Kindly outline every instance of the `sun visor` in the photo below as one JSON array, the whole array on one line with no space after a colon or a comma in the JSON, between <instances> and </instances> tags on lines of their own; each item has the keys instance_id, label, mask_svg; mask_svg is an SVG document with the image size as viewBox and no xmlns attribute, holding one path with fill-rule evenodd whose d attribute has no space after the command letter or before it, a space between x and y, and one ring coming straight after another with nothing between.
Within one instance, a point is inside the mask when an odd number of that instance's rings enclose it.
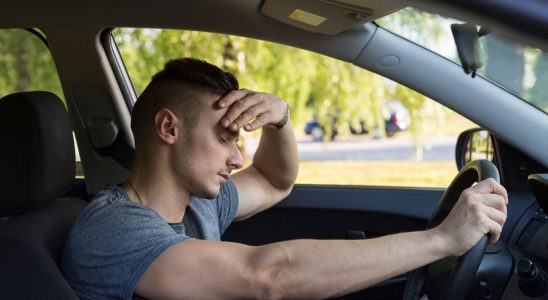
<instances>
[{"instance_id":1,"label":"sun visor","mask_svg":"<svg viewBox=\"0 0 548 300\"><path fill-rule=\"evenodd\" d=\"M336 0L265 0L261 8L261 12L266 15L281 22L312 32L330 35L334 35L346 30L353 26L369 22L403 8L384 1Z\"/></svg>"}]
</instances>

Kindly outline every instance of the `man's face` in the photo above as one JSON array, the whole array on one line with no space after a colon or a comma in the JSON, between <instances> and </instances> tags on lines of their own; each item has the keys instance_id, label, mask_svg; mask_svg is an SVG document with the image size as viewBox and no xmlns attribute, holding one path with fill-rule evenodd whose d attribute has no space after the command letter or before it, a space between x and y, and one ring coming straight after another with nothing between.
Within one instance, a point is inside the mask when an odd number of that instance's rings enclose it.
<instances>
[{"instance_id":1,"label":"man's face","mask_svg":"<svg viewBox=\"0 0 548 300\"><path fill-rule=\"evenodd\" d=\"M236 144L239 137L239 132L233 132L221 127L220 121L226 112L228 108L221 109L217 108L218 95L213 95L209 94L204 96L205 100L198 122L188 131L183 128L183 138L179 139L176 146L177 151L180 153L178 163L178 171L188 191L193 195L205 198L213 198L218 195L220 187L228 178L231 171L242 167L243 160L242 155Z\"/></svg>"}]
</instances>

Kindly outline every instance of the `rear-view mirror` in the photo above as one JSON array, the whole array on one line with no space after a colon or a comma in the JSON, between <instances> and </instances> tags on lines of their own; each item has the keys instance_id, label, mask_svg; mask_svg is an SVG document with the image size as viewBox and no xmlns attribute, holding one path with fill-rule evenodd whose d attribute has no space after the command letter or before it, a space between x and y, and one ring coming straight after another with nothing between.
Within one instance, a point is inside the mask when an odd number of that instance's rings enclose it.
<instances>
[{"instance_id":1,"label":"rear-view mirror","mask_svg":"<svg viewBox=\"0 0 548 300\"><path fill-rule=\"evenodd\" d=\"M479 41L480 33L474 24L452 24L451 27L457 50L462 67L466 74L471 74L472 77L475 77L476 71L484 65L482 54L481 45Z\"/></svg>"}]
</instances>

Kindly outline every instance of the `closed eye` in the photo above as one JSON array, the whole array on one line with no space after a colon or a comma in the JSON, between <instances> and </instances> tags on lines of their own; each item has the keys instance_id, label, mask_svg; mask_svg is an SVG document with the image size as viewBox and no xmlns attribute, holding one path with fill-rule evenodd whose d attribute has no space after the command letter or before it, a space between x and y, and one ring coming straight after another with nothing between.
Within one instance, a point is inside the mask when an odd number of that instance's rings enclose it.
<instances>
[{"instance_id":1,"label":"closed eye","mask_svg":"<svg viewBox=\"0 0 548 300\"><path fill-rule=\"evenodd\" d=\"M226 139L220 136L219 139L219 140L221 143L222 144L227 144L228 142Z\"/></svg>"}]
</instances>

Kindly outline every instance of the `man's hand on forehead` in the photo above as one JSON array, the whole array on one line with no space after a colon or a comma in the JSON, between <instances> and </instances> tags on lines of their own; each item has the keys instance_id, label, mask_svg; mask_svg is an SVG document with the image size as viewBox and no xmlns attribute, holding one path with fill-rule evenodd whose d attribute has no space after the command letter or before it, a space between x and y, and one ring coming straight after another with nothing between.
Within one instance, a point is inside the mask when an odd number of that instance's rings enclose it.
<instances>
[{"instance_id":1,"label":"man's hand on forehead","mask_svg":"<svg viewBox=\"0 0 548 300\"><path fill-rule=\"evenodd\" d=\"M225 128L233 132L237 131L242 128L247 131L253 131L267 124L273 124L277 123L283 119L287 110L287 103L281 99L271 94L256 92L244 89L232 91L218 101L217 104L219 108L229 107L227 111L220 121L221 127Z\"/></svg>"}]
</instances>

